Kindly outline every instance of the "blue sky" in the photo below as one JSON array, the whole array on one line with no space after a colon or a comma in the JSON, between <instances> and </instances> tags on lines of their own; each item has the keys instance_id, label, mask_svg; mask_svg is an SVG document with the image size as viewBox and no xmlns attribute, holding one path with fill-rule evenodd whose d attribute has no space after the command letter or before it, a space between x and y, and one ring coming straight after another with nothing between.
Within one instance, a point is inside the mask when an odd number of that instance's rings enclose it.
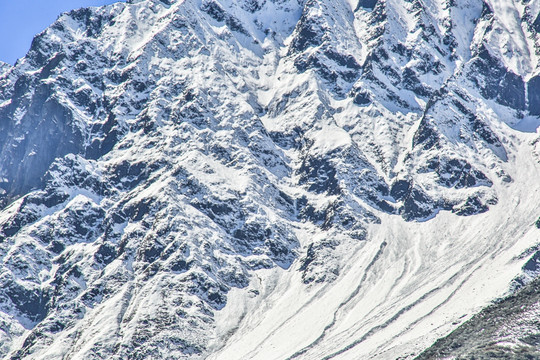
<instances>
[{"instance_id":1,"label":"blue sky","mask_svg":"<svg viewBox=\"0 0 540 360\"><path fill-rule=\"evenodd\" d=\"M34 35L38 34L55 21L59 14L66 11L87 6L93 6L109 4L119 0L0 0L0 60L12 64L27 53Z\"/></svg>"}]
</instances>

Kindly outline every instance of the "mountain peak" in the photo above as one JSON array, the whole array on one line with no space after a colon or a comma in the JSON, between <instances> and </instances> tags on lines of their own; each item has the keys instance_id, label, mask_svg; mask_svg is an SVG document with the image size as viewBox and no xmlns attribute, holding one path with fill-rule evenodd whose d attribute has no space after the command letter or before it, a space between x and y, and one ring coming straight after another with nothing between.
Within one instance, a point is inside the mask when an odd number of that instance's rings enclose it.
<instances>
[{"instance_id":1,"label":"mountain peak","mask_svg":"<svg viewBox=\"0 0 540 360\"><path fill-rule=\"evenodd\" d=\"M536 186L539 169L536 128L540 123L536 19L537 1L504 3L479 1L447 2L244 0L131 1L66 13L34 39L28 55L13 67L0 64L0 318L7 332L0 333L0 358L121 358L243 359L376 358L413 357L485 305L506 293L536 250Z\"/></svg>"}]
</instances>

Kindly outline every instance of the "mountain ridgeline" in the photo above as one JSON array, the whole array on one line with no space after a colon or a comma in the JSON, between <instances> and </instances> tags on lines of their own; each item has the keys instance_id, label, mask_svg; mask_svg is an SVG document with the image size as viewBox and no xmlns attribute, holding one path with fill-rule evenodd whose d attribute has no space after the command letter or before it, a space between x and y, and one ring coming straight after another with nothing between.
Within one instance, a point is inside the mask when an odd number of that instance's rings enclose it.
<instances>
[{"instance_id":1,"label":"mountain ridgeline","mask_svg":"<svg viewBox=\"0 0 540 360\"><path fill-rule=\"evenodd\" d=\"M0 359L280 359L413 358L508 289L524 286L537 274L535 238L540 167L540 141L535 132L540 122L540 1L534 0L136 0L67 12L34 39L28 54L13 66L0 64ZM283 309L288 317L272 323L262 310ZM480 276L486 281L482 296L474 297L473 284ZM307 314L318 314L312 325L299 325ZM375 304L369 313L360 311L365 301ZM293 307L284 303L294 288ZM279 333L289 340L274 345Z\"/></svg>"}]
</instances>

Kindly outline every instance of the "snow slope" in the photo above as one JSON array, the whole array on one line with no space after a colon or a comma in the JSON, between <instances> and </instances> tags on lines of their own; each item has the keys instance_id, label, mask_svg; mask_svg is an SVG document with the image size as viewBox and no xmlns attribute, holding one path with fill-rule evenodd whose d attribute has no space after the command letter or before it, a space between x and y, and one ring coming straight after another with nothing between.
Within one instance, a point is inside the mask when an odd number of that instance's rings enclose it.
<instances>
[{"instance_id":1,"label":"snow slope","mask_svg":"<svg viewBox=\"0 0 540 360\"><path fill-rule=\"evenodd\" d=\"M154 359L305 359L412 358L493 301L535 276L538 269L522 268L537 251L536 205L539 199L540 137L539 2L359 0L241 0L142 0L68 12L35 38L28 55L14 66L0 66L0 357L8 359Z\"/></svg>"},{"instance_id":2,"label":"snow slope","mask_svg":"<svg viewBox=\"0 0 540 360\"><path fill-rule=\"evenodd\" d=\"M401 356L407 358L428 347L437 337L442 336L508 290L508 283L520 273L525 257L517 257L537 244L537 228L532 226L538 215L534 204L540 191L529 186L539 174L537 159L529 156L520 159L521 169L516 171L512 190L500 187L501 200L495 209L473 217L458 217L446 211L427 222L406 222L398 217L381 214L382 224L372 226L368 236L369 242L343 249L340 260L346 265L340 277L333 283L310 287L302 286L299 273L282 272L259 275L263 281L273 284L269 289L256 280L252 286L261 292L261 297L249 298L244 290L234 290L237 294L229 296L229 304L218 316L227 326L221 330L224 337L234 329L234 333L212 358L271 359L297 358L302 359L393 359ZM528 140L533 136L524 136L518 139L527 145L519 145L522 154L530 154Z\"/></svg>"}]
</instances>

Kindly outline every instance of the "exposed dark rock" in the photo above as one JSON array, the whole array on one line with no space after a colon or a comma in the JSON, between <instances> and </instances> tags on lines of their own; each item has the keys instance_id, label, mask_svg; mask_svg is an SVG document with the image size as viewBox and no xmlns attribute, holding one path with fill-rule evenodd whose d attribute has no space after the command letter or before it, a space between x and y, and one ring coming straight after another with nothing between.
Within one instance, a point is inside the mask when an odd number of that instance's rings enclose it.
<instances>
[{"instance_id":1,"label":"exposed dark rock","mask_svg":"<svg viewBox=\"0 0 540 360\"><path fill-rule=\"evenodd\" d=\"M358 71L362 68L361 67L357 62L355 58L351 55L344 55L337 52L331 49L327 49L324 51L324 55L329 59L333 61L340 66L343 67L349 68L349 69Z\"/></svg>"},{"instance_id":2,"label":"exposed dark rock","mask_svg":"<svg viewBox=\"0 0 540 360\"><path fill-rule=\"evenodd\" d=\"M305 271L312 262L314 261L315 257L315 252L313 246L314 246L313 243L308 246L308 247L305 258L301 260L301 266L299 267L299 271Z\"/></svg>"},{"instance_id":3,"label":"exposed dark rock","mask_svg":"<svg viewBox=\"0 0 540 360\"><path fill-rule=\"evenodd\" d=\"M427 165L428 168L435 171L438 176L438 182L445 187L452 187L457 189L478 186L491 186L492 182L480 171L473 168L466 160L437 158L429 161Z\"/></svg>"},{"instance_id":4,"label":"exposed dark rock","mask_svg":"<svg viewBox=\"0 0 540 360\"><path fill-rule=\"evenodd\" d=\"M312 69L324 79L334 85L339 77L348 82L352 82L356 80L360 74L361 67L351 55L346 55L338 53L330 49L327 49L322 52L317 51L308 55L309 56L302 55L296 58L294 63L297 69L302 72ZM328 63L334 63L339 66L329 66Z\"/></svg>"},{"instance_id":5,"label":"exposed dark rock","mask_svg":"<svg viewBox=\"0 0 540 360\"><path fill-rule=\"evenodd\" d=\"M138 248L137 253L137 258L148 263L151 263L157 260L161 255L165 247L162 243L160 243L155 237L151 236L144 240L142 245Z\"/></svg>"},{"instance_id":6,"label":"exposed dark rock","mask_svg":"<svg viewBox=\"0 0 540 360\"><path fill-rule=\"evenodd\" d=\"M41 187L43 183L42 178L52 162L57 158L70 153L79 153L82 149L82 135L79 128L73 121L73 114L52 95L53 89L48 85L43 84L36 87L25 113L21 120L21 126L14 128L13 122L0 120L0 132L9 137L2 140L0 144L2 150L3 176L9 180L2 185L10 196L15 197L26 192L32 188ZM15 136L15 131L24 136ZM2 117L11 115L0 115ZM54 142L49 139L56 139Z\"/></svg>"},{"instance_id":7,"label":"exposed dark rock","mask_svg":"<svg viewBox=\"0 0 540 360\"><path fill-rule=\"evenodd\" d=\"M230 14L224 9L216 2L212 0L208 0L203 3L201 9L209 15L215 20L219 22L225 22L228 27L232 30L243 34L248 35L247 31L239 20L235 17Z\"/></svg>"},{"instance_id":8,"label":"exposed dark rock","mask_svg":"<svg viewBox=\"0 0 540 360\"><path fill-rule=\"evenodd\" d=\"M39 218L37 209L34 208L28 198L27 196L21 203L17 212L0 226L0 241L6 238L6 237L10 237L18 233L21 228L26 225L30 224L34 222Z\"/></svg>"},{"instance_id":9,"label":"exposed dark rock","mask_svg":"<svg viewBox=\"0 0 540 360\"><path fill-rule=\"evenodd\" d=\"M511 107L518 110L525 110L525 84L522 78L504 67L502 63L491 55L486 47L482 45L479 50L477 56L472 60L470 73L472 81L478 86L482 94L485 98L495 100L501 104ZM478 80L480 75L483 80Z\"/></svg>"},{"instance_id":10,"label":"exposed dark rock","mask_svg":"<svg viewBox=\"0 0 540 360\"><path fill-rule=\"evenodd\" d=\"M263 7L266 2L266 0L244 0L241 5L243 9L251 13L254 13L258 11Z\"/></svg>"},{"instance_id":11,"label":"exposed dark rock","mask_svg":"<svg viewBox=\"0 0 540 360\"><path fill-rule=\"evenodd\" d=\"M523 270L534 273L538 271L540 268L540 252L536 252L525 264L523 267Z\"/></svg>"},{"instance_id":12,"label":"exposed dark rock","mask_svg":"<svg viewBox=\"0 0 540 360\"><path fill-rule=\"evenodd\" d=\"M105 266L112 262L116 257L117 255L116 247L111 244L105 243L104 243L100 245L98 249L94 255L94 259L98 262Z\"/></svg>"},{"instance_id":13,"label":"exposed dark rock","mask_svg":"<svg viewBox=\"0 0 540 360\"><path fill-rule=\"evenodd\" d=\"M94 125L91 130L95 137L92 143L85 149L87 158L92 159L97 159L110 151L118 141L121 135L117 127L116 116L110 112L105 123Z\"/></svg>"},{"instance_id":14,"label":"exposed dark rock","mask_svg":"<svg viewBox=\"0 0 540 360\"><path fill-rule=\"evenodd\" d=\"M355 240L365 240L366 232L358 215L349 207L341 201L337 201L330 204L325 210L325 219L321 226L322 229L326 230L337 227L344 230L348 231ZM374 222L378 222L376 219Z\"/></svg>"},{"instance_id":15,"label":"exposed dark rock","mask_svg":"<svg viewBox=\"0 0 540 360\"><path fill-rule=\"evenodd\" d=\"M414 71L410 68L405 68L401 76L403 87L414 92L418 95L427 98L432 95L432 90L430 89L419 80Z\"/></svg>"},{"instance_id":16,"label":"exposed dark rock","mask_svg":"<svg viewBox=\"0 0 540 360\"><path fill-rule=\"evenodd\" d=\"M339 183L336 177L336 171L330 160L326 158L317 158L309 156L304 159L298 171L300 175L300 179L299 183L302 185L307 185L309 191L312 191L318 193L326 193L330 195L336 195L340 193Z\"/></svg>"},{"instance_id":17,"label":"exposed dark rock","mask_svg":"<svg viewBox=\"0 0 540 360\"><path fill-rule=\"evenodd\" d=\"M539 33L540 33L540 14L538 14L538 15L533 23L533 27L536 32Z\"/></svg>"},{"instance_id":18,"label":"exposed dark rock","mask_svg":"<svg viewBox=\"0 0 540 360\"><path fill-rule=\"evenodd\" d=\"M87 8L83 8L79 9L73 10L68 13L73 19L77 20L80 24L84 25L85 35L89 37L93 37L95 38L99 36L104 26L109 24L113 21L113 17L108 14L97 14L89 9Z\"/></svg>"},{"instance_id":19,"label":"exposed dark rock","mask_svg":"<svg viewBox=\"0 0 540 360\"><path fill-rule=\"evenodd\" d=\"M40 73L40 77L41 79L48 78L51 74L52 70L53 70L64 60L66 56L62 53L59 53L56 55L50 60L47 63L42 69Z\"/></svg>"},{"instance_id":20,"label":"exposed dark rock","mask_svg":"<svg viewBox=\"0 0 540 360\"><path fill-rule=\"evenodd\" d=\"M540 74L530 79L527 85L528 87L528 96L529 112L533 115L540 116ZM540 20L540 14L538 18Z\"/></svg>"},{"instance_id":21,"label":"exposed dark rock","mask_svg":"<svg viewBox=\"0 0 540 360\"><path fill-rule=\"evenodd\" d=\"M184 271L188 270L191 266L192 265L188 262L182 259L178 259L178 260L174 262L171 266L171 270L174 271Z\"/></svg>"},{"instance_id":22,"label":"exposed dark rock","mask_svg":"<svg viewBox=\"0 0 540 360\"><path fill-rule=\"evenodd\" d=\"M124 207L123 212L133 221L139 221L143 219L147 215L151 212L156 212L155 208L159 204L155 204L153 199L147 198L136 202L130 203Z\"/></svg>"},{"instance_id":23,"label":"exposed dark rock","mask_svg":"<svg viewBox=\"0 0 540 360\"><path fill-rule=\"evenodd\" d=\"M473 196L468 198L464 203L453 208L452 211L454 214L462 216L469 216L479 214L487 211L490 208L485 204L477 197Z\"/></svg>"},{"instance_id":24,"label":"exposed dark rock","mask_svg":"<svg viewBox=\"0 0 540 360\"><path fill-rule=\"evenodd\" d=\"M400 211L403 218L407 221L419 220L421 221L426 219L434 215L436 211L436 204L424 192L417 188L413 187L403 201L403 205Z\"/></svg>"},{"instance_id":25,"label":"exposed dark rock","mask_svg":"<svg viewBox=\"0 0 540 360\"><path fill-rule=\"evenodd\" d=\"M424 150L427 150L437 146L439 141L439 136L437 132L436 132L426 116L424 116L421 121L419 126L413 137L413 147L418 147L416 146L423 145Z\"/></svg>"},{"instance_id":26,"label":"exposed dark rock","mask_svg":"<svg viewBox=\"0 0 540 360\"><path fill-rule=\"evenodd\" d=\"M504 148L499 138L488 125L475 116L469 117L472 128L473 132L474 130L474 135L476 135L489 144L500 148Z\"/></svg>"},{"instance_id":27,"label":"exposed dark rock","mask_svg":"<svg viewBox=\"0 0 540 360\"><path fill-rule=\"evenodd\" d=\"M378 1L379 0L359 0L355 11L359 10L360 8L371 9L371 10L374 9Z\"/></svg>"},{"instance_id":28,"label":"exposed dark rock","mask_svg":"<svg viewBox=\"0 0 540 360\"><path fill-rule=\"evenodd\" d=\"M115 164L111 171L111 175L110 180L114 182L118 187L126 189L131 189L147 179L152 172L157 170L160 166L160 164L155 162L150 164L143 161L139 162L134 162L122 161L122 162Z\"/></svg>"},{"instance_id":29,"label":"exposed dark rock","mask_svg":"<svg viewBox=\"0 0 540 360\"><path fill-rule=\"evenodd\" d=\"M412 188L412 183L408 180L397 180L397 181L393 183L390 190L390 194L396 201L400 201L409 195Z\"/></svg>"},{"instance_id":30,"label":"exposed dark rock","mask_svg":"<svg viewBox=\"0 0 540 360\"><path fill-rule=\"evenodd\" d=\"M295 32L296 34L293 39L290 47L289 54L295 53L299 53L305 51L309 47L315 47L321 45L323 41L322 36L320 36L324 33L324 29L321 26L316 19L309 17L307 13L304 13L300 19L296 27ZM309 3L315 0L308 0L304 8L309 8Z\"/></svg>"},{"instance_id":31,"label":"exposed dark rock","mask_svg":"<svg viewBox=\"0 0 540 360\"><path fill-rule=\"evenodd\" d=\"M44 290L32 288L28 288L15 281L11 281L2 285L2 293L6 295L20 313L25 317L34 322L38 322L45 318L47 314L47 306L49 299L49 294Z\"/></svg>"},{"instance_id":32,"label":"exposed dark rock","mask_svg":"<svg viewBox=\"0 0 540 360\"><path fill-rule=\"evenodd\" d=\"M371 98L368 92L358 89L351 91L350 96L353 97L353 103L360 106L365 105L366 105L372 102Z\"/></svg>"}]
</instances>

